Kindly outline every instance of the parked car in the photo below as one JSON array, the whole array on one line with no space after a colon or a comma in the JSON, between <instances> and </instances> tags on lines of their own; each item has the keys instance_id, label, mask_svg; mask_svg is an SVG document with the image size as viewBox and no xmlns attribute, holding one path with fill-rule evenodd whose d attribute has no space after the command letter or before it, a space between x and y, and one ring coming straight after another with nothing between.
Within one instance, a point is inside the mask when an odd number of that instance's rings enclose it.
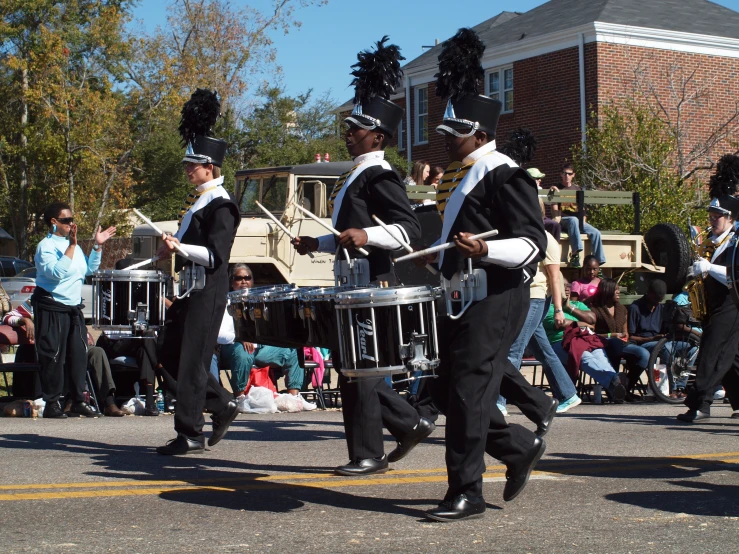
<instances>
[{"instance_id":1,"label":"parked car","mask_svg":"<svg viewBox=\"0 0 739 554\"><path fill-rule=\"evenodd\" d=\"M11 277L16 275L25 269L33 267L33 263L15 257L7 256L0 256L0 277Z\"/></svg>"},{"instance_id":2,"label":"parked car","mask_svg":"<svg viewBox=\"0 0 739 554\"><path fill-rule=\"evenodd\" d=\"M4 277L0 278L0 282L8 294L13 307L15 307L30 298L36 287L36 267L30 266L20 272L16 275L11 277ZM92 307L93 289L90 276L88 277L82 287L82 302L84 306L82 311L86 321L92 320ZM0 259L0 264L2 264L2 259Z\"/></svg>"}]
</instances>

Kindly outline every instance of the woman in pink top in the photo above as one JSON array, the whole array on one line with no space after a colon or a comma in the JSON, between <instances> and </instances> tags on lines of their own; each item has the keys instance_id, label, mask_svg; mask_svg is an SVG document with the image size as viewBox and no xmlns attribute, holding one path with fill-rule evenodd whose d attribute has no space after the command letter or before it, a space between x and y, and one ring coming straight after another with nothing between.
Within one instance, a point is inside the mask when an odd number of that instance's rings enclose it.
<instances>
[{"instance_id":1,"label":"woman in pink top","mask_svg":"<svg viewBox=\"0 0 739 554\"><path fill-rule=\"evenodd\" d=\"M577 296L577 300L583 302L588 298L594 295L597 291L601 280L598 276L600 268L600 264L595 256L589 254L584 260L582 271L582 277L571 284L571 293Z\"/></svg>"}]
</instances>

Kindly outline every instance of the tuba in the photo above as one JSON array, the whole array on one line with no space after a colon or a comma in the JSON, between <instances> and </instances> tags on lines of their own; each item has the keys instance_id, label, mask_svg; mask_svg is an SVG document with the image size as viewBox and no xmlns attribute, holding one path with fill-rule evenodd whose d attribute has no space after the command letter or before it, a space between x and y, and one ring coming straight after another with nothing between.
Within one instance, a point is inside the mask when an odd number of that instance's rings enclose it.
<instances>
[{"instance_id":1,"label":"tuba","mask_svg":"<svg viewBox=\"0 0 739 554\"><path fill-rule=\"evenodd\" d=\"M707 308L704 281L702 274L697 274L685 285L684 290L688 295L694 318L699 321L703 321L707 314ZM692 227L690 228L691 238L690 244L693 255L693 261L695 261L700 257L706 257L710 255L708 248L713 246L709 240L707 245L702 244L708 237L710 232L709 230L698 232Z\"/></svg>"}]
</instances>

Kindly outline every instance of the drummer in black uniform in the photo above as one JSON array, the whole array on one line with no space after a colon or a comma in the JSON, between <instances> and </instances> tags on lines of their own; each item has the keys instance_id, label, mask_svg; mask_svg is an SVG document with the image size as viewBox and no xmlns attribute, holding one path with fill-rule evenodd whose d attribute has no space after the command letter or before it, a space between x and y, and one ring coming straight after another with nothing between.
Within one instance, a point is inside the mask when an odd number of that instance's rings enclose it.
<instances>
[{"instance_id":1,"label":"drummer in black uniform","mask_svg":"<svg viewBox=\"0 0 739 554\"><path fill-rule=\"evenodd\" d=\"M212 413L213 429L208 445L215 445L223 436L238 412L233 396L211 375L209 369L229 291L228 264L232 245L240 219L239 210L224 187L220 170L227 148L226 142L212 137L212 128L221 110L215 92L198 89L184 106L179 129L187 149L183 162L188 179L195 187L181 212L179 229L174 236L166 235L162 246L157 254L161 257L170 256L177 244L189 257L176 256L176 269L183 270L188 266L199 284L184 298L175 300L167 312L163 340L160 346L160 361L177 381L174 424L177 437L156 450L161 455L180 455L204 452L203 413L205 407Z\"/></svg>"},{"instance_id":2,"label":"drummer in black uniform","mask_svg":"<svg viewBox=\"0 0 739 554\"><path fill-rule=\"evenodd\" d=\"M508 425L496 405L502 379L507 373L516 380L518 373L507 359L510 348L522 327L529 300L529 285L546 245L535 182L508 157L496 151L495 133L502 105L499 101L478 94L478 86L483 76L480 60L485 46L471 29L463 29L446 42L439 60L436 94L449 99L442 124L436 130L444 135L451 163L437 190L437 206L443 221L441 243L455 241L456 248L441 252L435 261L440 265L445 293L451 303L453 318L439 330L449 348L441 353L440 377L434 385L437 405L446 416L446 457L449 489L439 507L426 513L428 518L440 521L451 521L481 516L486 509L482 493L482 476L485 470L484 453L488 453L505 463L507 468L504 500L512 500L522 491L533 468L546 449L543 440L522 426ZM457 282L470 261L479 284L473 292L473 301L464 312ZM495 238L472 240L468 237L495 229L500 233Z\"/></svg>"},{"instance_id":3,"label":"drummer in black uniform","mask_svg":"<svg viewBox=\"0 0 739 554\"><path fill-rule=\"evenodd\" d=\"M407 243L417 242L420 237L420 225L410 206L402 181L397 173L384 159L384 149L402 119L403 110L387 99L402 80L399 60L403 59L396 45L385 45L386 36L378 44L375 52L361 52L354 67L355 106L351 115L344 120L348 125L345 137L347 148L354 161L354 167L337 180L329 201L333 225L342 234L313 237L300 236L294 243L300 255L312 251L336 252L338 246L346 248L353 259L359 259L356 248L364 247L370 252L365 261L366 282L386 282L391 286L397 284L389 251L398 249L398 243L370 218L374 214L390 227L395 236ZM387 472L388 462L398 461L434 430L434 424L423 418L381 378L362 378L350 384L345 376L339 375L345 430L349 453L349 463L336 469L340 475L362 475ZM398 447L388 456L384 455L383 424L398 441ZM333 352L332 357L335 364L340 360L339 352ZM347 277L338 275L343 284Z\"/></svg>"},{"instance_id":4,"label":"drummer in black uniform","mask_svg":"<svg viewBox=\"0 0 739 554\"><path fill-rule=\"evenodd\" d=\"M710 408L716 387L722 383L734 403L739 389L739 308L732 298L731 265L737 241L736 223L739 212L739 198L734 197L739 183L739 165L734 156L724 156L710 182L710 193L712 197L708 210L712 234L707 243L702 244L703 256L695 261L691 270L692 275L703 275L707 311L697 362L695 385L689 392L684 404L689 408L686 413L676 416L679 421L690 423L710 418Z\"/></svg>"}]
</instances>

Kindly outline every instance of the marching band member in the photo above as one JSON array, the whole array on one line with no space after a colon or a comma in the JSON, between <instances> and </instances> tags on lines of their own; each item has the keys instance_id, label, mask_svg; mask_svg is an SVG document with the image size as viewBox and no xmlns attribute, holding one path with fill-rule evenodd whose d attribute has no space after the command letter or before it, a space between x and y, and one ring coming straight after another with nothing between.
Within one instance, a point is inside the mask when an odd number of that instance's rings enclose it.
<instances>
[{"instance_id":1,"label":"marching band member","mask_svg":"<svg viewBox=\"0 0 739 554\"><path fill-rule=\"evenodd\" d=\"M364 51L358 54L358 63L354 65L355 105L353 113L344 120L348 126L345 136L347 148L354 161L354 167L337 180L329 200L333 226L342 234L313 237L301 236L293 242L300 255L312 251L335 252L338 245L347 249L353 259L357 257L356 248L368 247L368 281L385 281L392 285L397 283L389 250L398 249L398 243L370 218L374 214L390 225L394 234L406 243L416 242L420 236L420 225L410 206L402 181L397 173L384 159L384 149L402 119L403 110L388 99L402 79L399 61L403 59L396 45L384 45L388 37L382 37L375 52ZM349 463L334 470L341 475L362 475L387 472L388 463L400 460L414 447L433 432L435 425L422 417L381 378L362 378L350 383L341 373L339 381L346 437L349 453ZM387 456L383 453L383 424L399 442L397 448ZM334 365L340 360L339 352L333 352Z\"/></svg>"},{"instance_id":2,"label":"marching band member","mask_svg":"<svg viewBox=\"0 0 739 554\"><path fill-rule=\"evenodd\" d=\"M689 423L710 418L710 408L716 387L722 383L734 402L739 389L739 308L732 299L730 290L732 286L727 269L732 263L733 251L737 241L735 223L739 214L739 198L734 197L739 183L739 159L734 156L724 156L719 163L716 174L711 177L710 186L711 201L708 210L712 234L708 242L703 245L703 257L695 261L691 270L692 275L703 275L707 312L697 362L695 385L689 391L685 401L688 411L677 416L678 420Z\"/></svg>"},{"instance_id":3,"label":"marching band member","mask_svg":"<svg viewBox=\"0 0 739 554\"><path fill-rule=\"evenodd\" d=\"M440 505L426 514L431 519L445 522L481 516L486 509L482 493L482 475L485 470L484 453L488 452L507 465L504 500L512 500L520 493L545 449L544 441L526 428L507 424L495 404L504 374L530 387L507 359L511 346L522 327L529 300L529 283L547 245L534 181L508 157L496 151L495 136L501 102L478 94L478 82L484 77L480 61L485 46L471 29L462 29L447 41L439 58L436 94L449 98L443 122L436 130L444 135L451 163L437 189L437 206L443 221L441 242L454 241L457 248L440 252L437 260L443 277L442 281L456 320L449 320L439 334L446 338L447 351L441 353L440 377L434 385L437 405L446 416L446 458L449 489ZM475 301L464 312L455 286L469 258L480 286L474 292ZM469 240L470 235L496 229L500 232L493 240Z\"/></svg>"},{"instance_id":4,"label":"marching band member","mask_svg":"<svg viewBox=\"0 0 739 554\"><path fill-rule=\"evenodd\" d=\"M177 382L176 396L177 400L174 422L177 437L156 450L161 455L180 455L204 452L203 413L205 407L212 413L213 429L208 443L211 447L221 439L238 412L233 396L210 374L209 369L229 291L228 260L240 217L238 208L222 185L223 181L220 171L227 147L226 141L212 137L212 128L219 114L220 104L214 92L198 89L184 106L179 129L187 149L183 162L188 179L195 189L189 196L181 212L179 229L174 236L166 235L157 255L163 257L171 255L177 245L189 255L188 260L177 255L175 267L179 270L188 265L201 283L204 275L204 287L197 286L187 297L175 300L167 312L161 354L162 365L172 372Z\"/></svg>"}]
</instances>

